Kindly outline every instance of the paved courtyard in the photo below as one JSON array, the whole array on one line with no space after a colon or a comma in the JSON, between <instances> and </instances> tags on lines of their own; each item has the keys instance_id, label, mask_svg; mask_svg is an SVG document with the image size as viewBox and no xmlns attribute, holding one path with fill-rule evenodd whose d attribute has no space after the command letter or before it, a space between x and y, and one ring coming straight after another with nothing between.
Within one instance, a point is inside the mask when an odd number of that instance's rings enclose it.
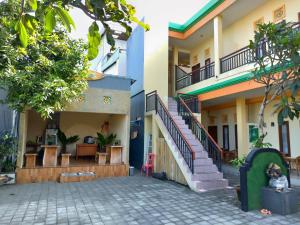
<instances>
[{"instance_id":1,"label":"paved courtyard","mask_svg":"<svg viewBox=\"0 0 300 225\"><path fill-rule=\"evenodd\" d=\"M139 176L132 177L112 178L88 182L63 184L55 183L51 183L5 186L0 186L0 224L103 224L107 225L140 224L144 225L151 224L169 224L253 224L300 224L300 212L296 214L284 217L276 215L266 216L260 215L258 211L245 213L239 209L234 190L217 191L208 193L197 193L190 191L187 187L173 183Z\"/></svg>"}]
</instances>

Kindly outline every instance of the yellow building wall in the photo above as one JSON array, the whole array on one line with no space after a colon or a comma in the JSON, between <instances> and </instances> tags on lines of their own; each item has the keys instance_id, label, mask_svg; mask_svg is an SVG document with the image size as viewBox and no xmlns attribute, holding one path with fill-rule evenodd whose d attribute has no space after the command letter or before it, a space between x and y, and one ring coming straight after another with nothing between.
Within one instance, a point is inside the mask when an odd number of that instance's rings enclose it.
<instances>
[{"instance_id":1,"label":"yellow building wall","mask_svg":"<svg viewBox=\"0 0 300 225\"><path fill-rule=\"evenodd\" d=\"M217 141L220 146L223 147L223 125L228 125L229 129L229 135L230 133L229 140L229 144L230 150L236 150L235 141L235 134L236 114L236 108L234 107L230 107L232 108L228 108L216 111L212 110L208 110L204 112L205 118L205 127L208 128L208 126L217 126L218 128L218 139ZM215 119L209 119L213 117ZM227 120L224 120L226 116Z\"/></svg>"},{"instance_id":2,"label":"yellow building wall","mask_svg":"<svg viewBox=\"0 0 300 225\"><path fill-rule=\"evenodd\" d=\"M214 42L213 37L211 38L209 38L203 41L201 40L199 45L192 49L191 54L191 64L194 65L198 63L200 63L200 65L202 68L205 64L205 60L209 58L211 59L211 62L214 62ZM208 48L209 50L209 55L206 55L205 52ZM195 60L196 57L198 59L196 63Z\"/></svg>"},{"instance_id":3,"label":"yellow building wall","mask_svg":"<svg viewBox=\"0 0 300 225\"><path fill-rule=\"evenodd\" d=\"M145 32L144 41L144 89L146 94L152 91L157 90L160 96L166 101L168 94L168 24L169 20L164 7L157 7L162 4L161 0L152 0L150 1L143 1L142 5L136 9L143 13L145 22L150 25L150 31Z\"/></svg>"},{"instance_id":4,"label":"yellow building wall","mask_svg":"<svg viewBox=\"0 0 300 225\"><path fill-rule=\"evenodd\" d=\"M126 115L113 115L93 113L66 112L61 112L60 117L60 129L68 136L79 135L80 139L79 141L73 144L67 146L67 151L73 155L75 155L76 151L76 143L82 143L85 136L97 137L97 132L101 132L101 126L104 122L109 121L109 134L112 133L117 134L116 140L117 139L121 140L121 143L124 147L123 155L123 159L128 160L128 139L129 141L128 132L128 119Z\"/></svg>"},{"instance_id":5,"label":"yellow building wall","mask_svg":"<svg viewBox=\"0 0 300 225\"><path fill-rule=\"evenodd\" d=\"M222 51L224 56L236 51L248 45L250 39L253 39L254 33L254 27L253 23L262 17L264 17L264 22L273 22L273 11L283 5L285 5L286 12L286 16L285 18L287 22L291 21L296 22L298 21L298 14L300 11L300 4L299 0L270 0L258 7L253 11L237 21L223 29L223 47ZM253 68L254 64L250 64L240 67L222 74L218 77L215 77L202 81L179 90L178 92L188 93L205 87L237 77L250 72ZM213 60L214 54L213 37L202 41L199 40L199 45L196 45L191 52L191 61L194 65L193 60L196 55L202 67L205 59L204 55L205 49L210 48L211 61L215 61Z\"/></svg>"},{"instance_id":6,"label":"yellow building wall","mask_svg":"<svg viewBox=\"0 0 300 225\"><path fill-rule=\"evenodd\" d=\"M236 107L231 107L218 110L207 110L202 113L204 117L204 123L206 128L213 125L218 126L218 143L222 148L223 144L223 134L222 125L229 125L229 138L230 150L236 149L235 144L235 132L234 127L236 123ZM280 148L279 139L279 127L277 121L277 114L274 114L274 105L279 102L276 101L267 106L265 113L265 120L266 126L265 131L268 132L264 142L272 144L272 148L278 149ZM289 122L290 144L291 152L291 157L295 157L300 156L300 141L299 137L300 129L300 119L295 118L294 120L287 119ZM260 105L259 102L255 104L247 104L247 124L257 124ZM227 116L228 122L224 122L224 116ZM251 147L251 143L248 143L249 150ZM274 123L274 126L271 126L271 123ZM247 135L249 131L247 128ZM213 116L214 120L211 119ZM249 139L249 136L246 137Z\"/></svg>"},{"instance_id":7,"label":"yellow building wall","mask_svg":"<svg viewBox=\"0 0 300 225\"><path fill-rule=\"evenodd\" d=\"M33 110L28 110L28 118L27 137L27 141L31 141L36 142L36 140L37 136L41 136L44 134L47 124L47 120L42 119L38 113Z\"/></svg>"},{"instance_id":8,"label":"yellow building wall","mask_svg":"<svg viewBox=\"0 0 300 225\"><path fill-rule=\"evenodd\" d=\"M76 102L71 105L67 107L65 111L78 112L87 112L99 113L122 114L129 114L130 110L130 91L123 91L107 89L95 88L88 88L83 95L84 100L80 102ZM103 100L105 96L111 97L111 104L105 104Z\"/></svg>"},{"instance_id":9,"label":"yellow building wall","mask_svg":"<svg viewBox=\"0 0 300 225\"><path fill-rule=\"evenodd\" d=\"M253 39L254 35L254 22L263 17L265 23L273 22L273 11L285 4L286 12L286 16L285 18L287 22L298 22L298 14L300 11L300 4L299 0L269 0L264 4L258 7L253 11L224 29L223 34L223 56L227 55L235 51L248 45L249 44L249 40Z\"/></svg>"}]
</instances>

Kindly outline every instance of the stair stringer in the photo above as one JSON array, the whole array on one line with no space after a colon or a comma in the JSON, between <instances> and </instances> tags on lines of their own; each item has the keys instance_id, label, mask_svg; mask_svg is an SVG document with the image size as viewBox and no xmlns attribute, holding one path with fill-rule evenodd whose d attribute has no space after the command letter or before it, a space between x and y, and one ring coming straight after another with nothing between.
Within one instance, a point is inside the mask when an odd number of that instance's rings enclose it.
<instances>
[{"instance_id":1,"label":"stair stringer","mask_svg":"<svg viewBox=\"0 0 300 225\"><path fill-rule=\"evenodd\" d=\"M154 114L155 121L156 121L158 126L162 133L169 148L173 156L183 175L189 187L194 191L199 192L199 189L197 189L197 185L198 181L193 181L192 178L192 173L181 154L178 148L169 133L163 122L158 114Z\"/></svg>"}]
</instances>

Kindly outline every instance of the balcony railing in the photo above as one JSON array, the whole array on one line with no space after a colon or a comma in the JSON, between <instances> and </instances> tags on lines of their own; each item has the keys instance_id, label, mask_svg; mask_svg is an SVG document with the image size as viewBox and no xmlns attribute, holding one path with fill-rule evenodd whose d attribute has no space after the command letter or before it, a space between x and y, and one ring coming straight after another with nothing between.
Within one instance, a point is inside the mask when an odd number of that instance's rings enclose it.
<instances>
[{"instance_id":1,"label":"balcony railing","mask_svg":"<svg viewBox=\"0 0 300 225\"><path fill-rule=\"evenodd\" d=\"M247 46L243 48L224 57L220 58L221 73L225 73L226 72L242 66L253 62L254 60L252 52L252 50Z\"/></svg>"},{"instance_id":2,"label":"balcony railing","mask_svg":"<svg viewBox=\"0 0 300 225\"><path fill-rule=\"evenodd\" d=\"M191 85L210 78L214 76L215 76L214 68L215 66L214 62L211 63L206 65L189 73L187 73L177 66L175 66L176 80L176 90L178 90Z\"/></svg>"},{"instance_id":3,"label":"balcony railing","mask_svg":"<svg viewBox=\"0 0 300 225\"><path fill-rule=\"evenodd\" d=\"M254 62L256 57L263 57L267 54L265 53L272 54L273 49L266 40L262 40L259 47L253 55L253 53L249 46L244 47L236 51L225 56L220 59L220 73L224 73L240 67ZM191 85L215 76L215 71L214 73L215 67L214 62L188 73L187 73L180 68L181 67L176 66L176 90L178 90ZM300 32L300 23L291 23L290 25L293 30L293 33L297 33Z\"/></svg>"}]
</instances>

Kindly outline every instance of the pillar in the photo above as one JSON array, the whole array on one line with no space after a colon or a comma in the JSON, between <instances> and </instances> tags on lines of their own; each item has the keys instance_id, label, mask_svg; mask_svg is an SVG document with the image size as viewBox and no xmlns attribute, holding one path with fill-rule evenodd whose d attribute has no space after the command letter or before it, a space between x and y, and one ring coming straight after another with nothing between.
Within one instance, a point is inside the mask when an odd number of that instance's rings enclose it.
<instances>
[{"instance_id":1,"label":"pillar","mask_svg":"<svg viewBox=\"0 0 300 225\"><path fill-rule=\"evenodd\" d=\"M237 126L238 146L238 157L241 157L247 155L249 150L248 139L247 117L247 109L246 102L244 97L241 97L236 99L236 108L237 122Z\"/></svg>"},{"instance_id":2,"label":"pillar","mask_svg":"<svg viewBox=\"0 0 300 225\"><path fill-rule=\"evenodd\" d=\"M215 71L215 75L217 78L220 74L220 59L222 56L223 52L223 48L222 43L223 43L222 30L222 17L220 16L218 16L214 18L214 53Z\"/></svg>"},{"instance_id":3,"label":"pillar","mask_svg":"<svg viewBox=\"0 0 300 225\"><path fill-rule=\"evenodd\" d=\"M176 90L176 72L175 65L178 65L179 60L178 57L179 50L178 52L178 47L174 46L173 49L173 70L172 70L173 72L172 77L173 75L172 79L172 83L173 87L172 86L173 92L173 96L175 96Z\"/></svg>"},{"instance_id":4,"label":"pillar","mask_svg":"<svg viewBox=\"0 0 300 225\"><path fill-rule=\"evenodd\" d=\"M17 166L18 168L22 168L24 163L23 161L26 148L27 133L28 117L28 111L24 111L26 112L20 113L19 126L19 130L18 147L17 162Z\"/></svg>"}]
</instances>

